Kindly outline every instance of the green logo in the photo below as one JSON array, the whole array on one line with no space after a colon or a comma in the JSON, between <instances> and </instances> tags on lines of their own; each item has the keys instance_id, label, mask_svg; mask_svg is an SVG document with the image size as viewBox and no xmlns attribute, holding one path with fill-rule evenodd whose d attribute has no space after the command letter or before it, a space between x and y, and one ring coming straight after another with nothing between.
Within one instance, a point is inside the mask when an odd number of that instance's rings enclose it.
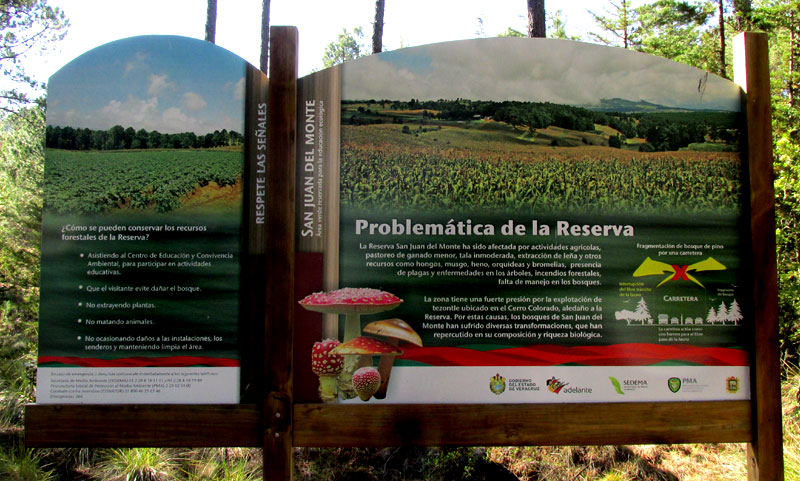
<instances>
[{"instance_id":1,"label":"green logo","mask_svg":"<svg viewBox=\"0 0 800 481\"><path fill-rule=\"evenodd\" d=\"M613 377L609 377L609 379L614 387L617 393L621 395L624 395L620 382L615 378Z\"/></svg>"},{"instance_id":2,"label":"green logo","mask_svg":"<svg viewBox=\"0 0 800 481\"><path fill-rule=\"evenodd\" d=\"M499 395L505 391L506 387L506 379L498 374L490 378L490 382L489 385L490 389L494 394Z\"/></svg>"},{"instance_id":3,"label":"green logo","mask_svg":"<svg viewBox=\"0 0 800 481\"><path fill-rule=\"evenodd\" d=\"M673 377L668 380L668 386L671 392L676 393L681 389L681 382L680 378L674 377Z\"/></svg>"}]
</instances>

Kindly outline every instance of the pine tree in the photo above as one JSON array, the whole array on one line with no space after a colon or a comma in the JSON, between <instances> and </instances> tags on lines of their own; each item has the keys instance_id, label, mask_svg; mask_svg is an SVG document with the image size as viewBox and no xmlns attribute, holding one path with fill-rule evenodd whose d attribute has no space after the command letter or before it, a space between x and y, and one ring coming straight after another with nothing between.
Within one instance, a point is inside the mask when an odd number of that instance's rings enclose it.
<instances>
[{"instance_id":1,"label":"pine tree","mask_svg":"<svg viewBox=\"0 0 800 481\"><path fill-rule=\"evenodd\" d=\"M217 6L217 0L207 0L207 16L205 34L205 40L212 43L215 43L216 28Z\"/></svg>"},{"instance_id":2,"label":"pine tree","mask_svg":"<svg viewBox=\"0 0 800 481\"><path fill-rule=\"evenodd\" d=\"M621 46L626 49L633 48L635 31L634 29L636 16L635 11L631 6L630 0L621 0L618 2L611 0L609 2L613 8L612 11L606 11L604 15L600 15L590 11L589 12L593 19L604 32L599 33L589 32L589 37L598 42L607 45L616 45Z\"/></svg>"},{"instance_id":3,"label":"pine tree","mask_svg":"<svg viewBox=\"0 0 800 481\"><path fill-rule=\"evenodd\" d=\"M652 317L649 312L646 302L642 296L639 301L636 309L637 319L639 320L644 324L650 321L652 321Z\"/></svg>"},{"instance_id":4,"label":"pine tree","mask_svg":"<svg viewBox=\"0 0 800 481\"><path fill-rule=\"evenodd\" d=\"M734 299L729 308L728 315L729 320L734 322L737 326L742 319L743 321L743 315L739 306L736 300Z\"/></svg>"},{"instance_id":5,"label":"pine tree","mask_svg":"<svg viewBox=\"0 0 800 481\"><path fill-rule=\"evenodd\" d=\"M729 314L724 302L722 302L718 308L716 317L718 321L722 322L723 325L728 323L727 322L731 319L729 319Z\"/></svg>"},{"instance_id":6,"label":"pine tree","mask_svg":"<svg viewBox=\"0 0 800 481\"><path fill-rule=\"evenodd\" d=\"M373 31L372 44L373 46L372 53L381 53L383 49L382 43L384 20L385 0L376 0L375 15L375 20L373 26Z\"/></svg>"},{"instance_id":7,"label":"pine tree","mask_svg":"<svg viewBox=\"0 0 800 481\"><path fill-rule=\"evenodd\" d=\"M528 36L531 38L545 38L546 34L546 20L544 0L527 0L528 26Z\"/></svg>"},{"instance_id":8,"label":"pine tree","mask_svg":"<svg viewBox=\"0 0 800 481\"><path fill-rule=\"evenodd\" d=\"M269 41L270 37L269 33L270 25L270 0L263 0L262 4L261 39L260 69L264 74L268 73L269 63Z\"/></svg>"},{"instance_id":9,"label":"pine tree","mask_svg":"<svg viewBox=\"0 0 800 481\"><path fill-rule=\"evenodd\" d=\"M716 324L718 320L717 315L713 307L711 307L708 312L706 318L706 322L709 324Z\"/></svg>"}]
</instances>

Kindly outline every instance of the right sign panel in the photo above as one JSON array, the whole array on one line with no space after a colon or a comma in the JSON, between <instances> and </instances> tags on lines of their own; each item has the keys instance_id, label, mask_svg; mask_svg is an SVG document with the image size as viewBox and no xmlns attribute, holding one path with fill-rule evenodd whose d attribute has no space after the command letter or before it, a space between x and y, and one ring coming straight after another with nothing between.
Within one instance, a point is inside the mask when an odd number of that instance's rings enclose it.
<instances>
[{"instance_id":1,"label":"right sign panel","mask_svg":"<svg viewBox=\"0 0 800 481\"><path fill-rule=\"evenodd\" d=\"M300 300L304 308L338 326L338 341L364 336L397 344L394 355L369 354L353 362L347 353L337 390L340 401L355 396L350 381L356 368L372 364L389 384L369 402L417 403L438 402L516 403L654 401L749 399L748 349L752 320L747 256L749 233L748 195L740 152L742 130L741 91L734 83L699 70L649 55L567 41L519 39L481 39L406 49L368 57L301 79L298 162L298 252L321 265L323 294ZM401 319L418 337L396 339L368 324L385 319ZM317 289L297 292L300 299Z\"/></svg>"}]
</instances>

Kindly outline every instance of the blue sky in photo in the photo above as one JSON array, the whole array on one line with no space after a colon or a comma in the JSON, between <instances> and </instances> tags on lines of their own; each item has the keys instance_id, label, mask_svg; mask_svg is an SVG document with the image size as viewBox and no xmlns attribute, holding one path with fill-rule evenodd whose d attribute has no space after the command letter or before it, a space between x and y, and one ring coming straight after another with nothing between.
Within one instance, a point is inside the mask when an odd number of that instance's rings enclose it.
<instances>
[{"instance_id":1,"label":"blue sky in photo","mask_svg":"<svg viewBox=\"0 0 800 481\"><path fill-rule=\"evenodd\" d=\"M120 40L96 48L82 55L62 68L51 77L48 87L47 117L49 125L70 126L77 128L106 129L116 125L169 133L192 132L200 134L226 129L243 133L245 78L246 62L238 56L210 43L190 38L173 36L143 36Z\"/></svg>"}]
</instances>

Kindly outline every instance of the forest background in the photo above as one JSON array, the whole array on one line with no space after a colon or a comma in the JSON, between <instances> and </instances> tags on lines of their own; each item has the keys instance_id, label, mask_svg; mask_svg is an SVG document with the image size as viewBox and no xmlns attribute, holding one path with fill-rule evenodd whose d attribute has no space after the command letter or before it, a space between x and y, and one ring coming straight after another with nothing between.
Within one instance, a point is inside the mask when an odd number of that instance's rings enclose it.
<instances>
[{"instance_id":1,"label":"forest background","mask_svg":"<svg viewBox=\"0 0 800 481\"><path fill-rule=\"evenodd\" d=\"M0 66L5 82L0 89L0 334L0 478L14 480L82 479L87 480L260 479L260 451L234 448L216 450L118 449L67 449L31 450L24 448L23 405L34 400L38 306L40 237L45 126L44 81L26 73L26 58L41 50L55 47L69 29L69 13L50 6L46 0L0 0ZM578 38L567 31L568 18L554 8L545 15L545 0L519 0L520 13L529 17L527 33L508 27L503 36L542 36L594 42L660 55L730 79L732 75L732 39L740 32L750 30L767 32L769 39L772 90L777 250L779 270L779 339L783 370L785 466L787 479L800 479L800 376L797 371L800 360L800 0L659 0L647 3L618 0L597 1L593 13L594 29ZM296 458L297 479L443 479L600 480L745 479L745 453L742 445L684 445L680 446L609 446L605 447L404 449L367 450L351 449L298 449ZM321 64L326 67L383 49L384 0L376 0L371 45L366 45L365 28L342 25L342 32L327 45ZM206 3L206 40L214 42L217 10L216 0ZM262 29L269 24L270 0L263 0ZM261 69L266 71L268 38L262 37ZM476 35L484 35L480 15L475 17Z\"/></svg>"}]
</instances>

